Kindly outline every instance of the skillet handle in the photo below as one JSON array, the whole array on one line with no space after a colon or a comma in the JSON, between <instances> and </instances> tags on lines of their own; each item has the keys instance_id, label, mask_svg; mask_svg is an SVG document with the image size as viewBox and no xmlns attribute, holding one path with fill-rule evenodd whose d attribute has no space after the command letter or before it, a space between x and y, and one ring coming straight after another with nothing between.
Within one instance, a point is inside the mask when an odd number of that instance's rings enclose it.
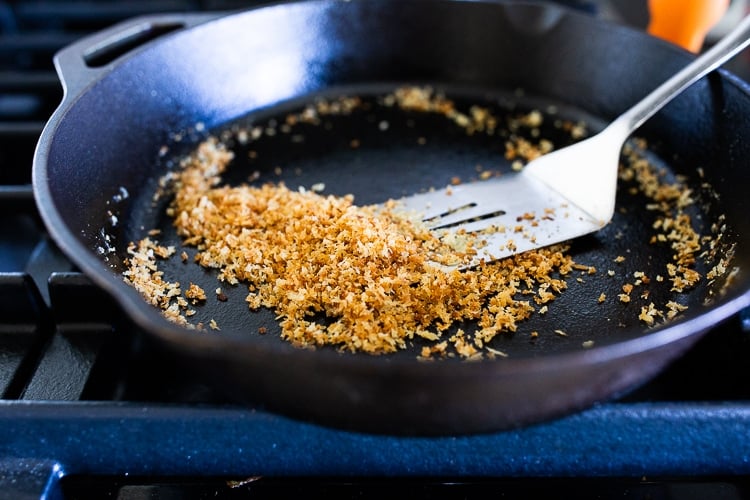
<instances>
[{"instance_id":1,"label":"skillet handle","mask_svg":"<svg viewBox=\"0 0 750 500\"><path fill-rule=\"evenodd\" d=\"M65 98L78 95L90 84L111 70L114 61L155 39L173 32L189 28L226 15L220 12L191 14L160 14L134 17L76 41L57 52L52 60L62 85Z\"/></svg>"}]
</instances>

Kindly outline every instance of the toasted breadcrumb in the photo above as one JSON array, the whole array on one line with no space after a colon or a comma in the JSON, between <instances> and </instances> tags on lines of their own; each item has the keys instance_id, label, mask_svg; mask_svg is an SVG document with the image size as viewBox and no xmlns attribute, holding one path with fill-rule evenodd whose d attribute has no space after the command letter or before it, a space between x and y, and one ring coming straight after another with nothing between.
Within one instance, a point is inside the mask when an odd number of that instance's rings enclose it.
<instances>
[{"instance_id":1,"label":"toasted breadcrumb","mask_svg":"<svg viewBox=\"0 0 750 500\"><path fill-rule=\"evenodd\" d=\"M481 270L447 272L434 265L448 257L455 258L456 248L446 246L434 234L393 213L354 205L352 196L325 196L309 191L291 191L282 184L260 186L219 186L219 176L232 157L216 140L208 140L187 160L175 181L175 197L172 209L177 231L186 244L197 247L196 263L217 270L219 280L233 285L241 282L249 284L248 305L250 309L273 308L280 318L282 337L297 345L314 346L333 345L345 350L382 354L402 349L416 336L440 342L443 332L458 321L476 320L480 329L471 336L454 337L451 343L461 357L475 357L477 349L502 332L511 332L535 310L530 302L514 298L529 287L537 288L536 303L549 303L567 287L564 277L572 271L573 260L564 253L565 246L554 246L482 266Z\"/></svg>"},{"instance_id":2,"label":"toasted breadcrumb","mask_svg":"<svg viewBox=\"0 0 750 500\"><path fill-rule=\"evenodd\" d=\"M394 210L354 205L353 196L323 196L324 184L316 184L309 190L290 190L283 184L224 186L220 177L234 156L216 137L202 142L162 184L172 186L174 199L168 211L185 246L196 248L195 263L216 270L219 282L249 287L246 299L249 309L272 308L279 319L282 338L300 347L333 346L345 351L384 354L406 348L416 339L429 344L420 350L420 358L445 358L457 356L470 360L506 355L487 345L498 335L515 330L534 313L544 314L550 305L567 287L567 280L572 270L594 275L595 267L574 262L565 245L556 245L465 270L446 271L435 264L455 265L471 257L482 242L473 236L442 240ZM694 287L701 277L694 267L702 242L683 209L693 203L689 190L662 182L648 163L628 148L628 162L621 170L621 179L636 182L637 190L653 201L648 208L658 213L651 244L669 245L675 256L665 270L675 293ZM187 303L178 284L165 281L156 260L170 257L176 251L146 238L130 245L125 279L171 320L187 326ZM476 106L465 112L458 111L450 100L428 88L405 87L383 98L383 105L441 114L470 133L494 133L500 124L488 109ZM517 171L527 162L553 149L552 143L536 136L545 116L533 111L512 122L505 143L505 155ZM362 103L357 97L330 101L322 100L288 116L278 131L289 134L296 123L318 124L326 114L348 114ZM651 325L657 317L672 318L686 307L669 302L664 315L653 303L641 309L639 320ZM277 132L274 127L252 127L241 136L246 143ZM565 215L550 210L543 215L525 214L518 219L532 223ZM184 295L193 302L205 300L205 292L192 283ZM444 332L466 322L474 322L478 329L470 334L459 329L447 339ZM619 301L629 303L634 284L625 283ZM651 283L644 272L633 274L638 287ZM572 133L584 135L583 124L562 124ZM713 268L711 277L720 275L729 265L723 262ZM535 142L514 133L527 127ZM478 169L480 180L492 177L491 171ZM220 288L216 289L218 300L227 300ZM520 227L493 229L524 232ZM622 254L613 259L617 264L626 261ZM463 181L455 176L450 183L456 186ZM353 139L352 148L360 147L359 139ZM556 329L557 336L568 336L563 330ZM220 329L212 318L209 328ZM604 302L606 295L601 292L597 302ZM647 289L639 297L647 299ZM540 334L531 332L532 341Z\"/></svg>"},{"instance_id":3,"label":"toasted breadcrumb","mask_svg":"<svg viewBox=\"0 0 750 500\"><path fill-rule=\"evenodd\" d=\"M181 292L179 283L163 281L163 272L159 271L156 262L156 257L166 258L170 253L167 248L159 245L148 237L136 243L131 243L127 249L129 256L129 268L123 272L125 279L147 298L151 304L164 309L169 306L171 297L179 296Z\"/></svg>"},{"instance_id":4,"label":"toasted breadcrumb","mask_svg":"<svg viewBox=\"0 0 750 500\"><path fill-rule=\"evenodd\" d=\"M194 303L205 301L207 297L205 291L199 286L193 283L190 283L188 290L185 291L185 297L189 299Z\"/></svg>"},{"instance_id":5,"label":"toasted breadcrumb","mask_svg":"<svg viewBox=\"0 0 750 500\"><path fill-rule=\"evenodd\" d=\"M639 319L649 325L653 325L655 321L656 317L664 315L664 314L655 307L654 303L651 303L647 306L642 307L639 315Z\"/></svg>"}]
</instances>

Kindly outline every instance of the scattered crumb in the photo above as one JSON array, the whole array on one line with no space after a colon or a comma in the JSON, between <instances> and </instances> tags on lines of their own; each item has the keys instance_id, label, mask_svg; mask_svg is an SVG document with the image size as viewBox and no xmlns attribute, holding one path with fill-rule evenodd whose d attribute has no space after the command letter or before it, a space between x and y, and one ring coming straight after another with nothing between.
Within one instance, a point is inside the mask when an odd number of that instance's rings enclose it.
<instances>
[{"instance_id":1,"label":"scattered crumb","mask_svg":"<svg viewBox=\"0 0 750 500\"><path fill-rule=\"evenodd\" d=\"M471 257L482 242L462 235L462 246L451 245L393 211L355 205L353 196L323 196L324 183L315 183L308 189L290 190L283 184L221 186L221 176L234 154L213 137L198 146L162 184L174 190L175 198L168 210L184 246L196 249L195 263L216 270L218 281L232 285L245 283L249 288L246 300L249 309L269 308L277 312L282 338L295 345L310 347L329 345L345 351L384 354L407 348L416 337L431 343L420 350L420 359L459 357L470 360L508 356L488 345L497 335L513 332L534 313L546 314L551 303L567 289L567 281L573 269L591 277L598 271L592 266L575 262L562 244L483 265L478 269L445 272L433 264L454 264ZM619 175L652 201L647 208L657 214L649 244L669 246L675 257L653 280L643 271L633 272L633 283L623 283L619 302L644 302L650 295L649 285L667 280L675 294L692 289L702 278L694 267L703 243L683 209L693 202L690 191L662 181L652 167L631 148L626 148L627 161ZM206 301L205 291L193 283L183 292L179 283L165 281L157 260L171 258L176 249L146 238L129 246L125 278L169 319L191 328L186 318L196 314L187 305ZM501 124L489 109L477 105L461 112L450 99L428 87L404 87L383 98L382 105L443 115L468 133L500 134ZM536 110L514 117L500 143L514 170L521 170L527 162L554 149L554 145L539 135L545 116ZM237 134L242 145L278 133L299 137L293 133L296 123L325 124L321 116L350 113L362 103L357 97L318 101L276 123L252 127ZM641 307L638 319L650 326L659 318L671 319L686 309L672 300L658 307L652 303ZM543 214L523 214L517 222L534 225L538 220L566 216L551 209ZM585 125L556 120L555 124L576 138L585 136ZM709 280L725 274L730 265L722 260L709 271ZM459 330L445 338L451 326L474 321L477 331ZM476 166L480 181L491 178L496 173ZM496 229L526 235L523 225ZM220 287L216 289L217 301L228 300ZM379 121L380 131L391 129L387 121ZM463 182L458 175L449 181L455 187ZM612 261L621 265L627 258L619 254ZM185 264L190 260L185 250L178 254ZM359 139L351 139L350 148L360 148ZM219 331L217 322L211 319L208 327ZM566 338L567 333L557 328L553 333ZM600 292L597 303L606 302L606 295ZM584 349L593 345L594 340L583 342ZM534 330L530 335L533 341L540 335ZM250 149L249 158L257 158L257 153ZM281 165L272 170L281 176ZM161 234L153 229L150 238ZM416 141L425 145L425 136Z\"/></svg>"}]
</instances>

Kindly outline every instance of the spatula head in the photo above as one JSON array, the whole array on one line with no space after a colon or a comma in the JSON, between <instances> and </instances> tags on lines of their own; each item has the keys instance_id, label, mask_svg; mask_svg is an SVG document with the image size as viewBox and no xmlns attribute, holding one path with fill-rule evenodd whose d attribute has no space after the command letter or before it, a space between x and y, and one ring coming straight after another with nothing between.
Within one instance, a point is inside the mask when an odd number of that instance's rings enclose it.
<instances>
[{"instance_id":1,"label":"spatula head","mask_svg":"<svg viewBox=\"0 0 750 500\"><path fill-rule=\"evenodd\" d=\"M480 247L472 260L460 267L471 267L483 261L493 261L519 253L563 242L601 229L605 223L572 204L557 191L530 175L519 173L509 173L484 181L479 181L418 194L402 198L397 201L396 210L410 214L411 219L418 219L442 237L463 232L477 234Z\"/></svg>"}]
</instances>

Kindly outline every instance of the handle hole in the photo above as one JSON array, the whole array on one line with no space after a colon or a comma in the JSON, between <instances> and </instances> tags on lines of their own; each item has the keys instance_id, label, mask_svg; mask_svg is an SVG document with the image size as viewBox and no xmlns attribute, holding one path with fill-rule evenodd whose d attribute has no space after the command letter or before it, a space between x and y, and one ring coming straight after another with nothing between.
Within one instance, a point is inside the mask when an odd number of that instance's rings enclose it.
<instances>
[{"instance_id":1,"label":"handle hole","mask_svg":"<svg viewBox=\"0 0 750 500\"><path fill-rule=\"evenodd\" d=\"M118 34L117 38L106 40L89 50L83 55L83 59L86 65L92 68L102 67L110 63L119 57L144 44L169 33L176 31L185 27L183 23L174 22L176 23L167 23L143 25L135 27L127 32Z\"/></svg>"}]
</instances>

